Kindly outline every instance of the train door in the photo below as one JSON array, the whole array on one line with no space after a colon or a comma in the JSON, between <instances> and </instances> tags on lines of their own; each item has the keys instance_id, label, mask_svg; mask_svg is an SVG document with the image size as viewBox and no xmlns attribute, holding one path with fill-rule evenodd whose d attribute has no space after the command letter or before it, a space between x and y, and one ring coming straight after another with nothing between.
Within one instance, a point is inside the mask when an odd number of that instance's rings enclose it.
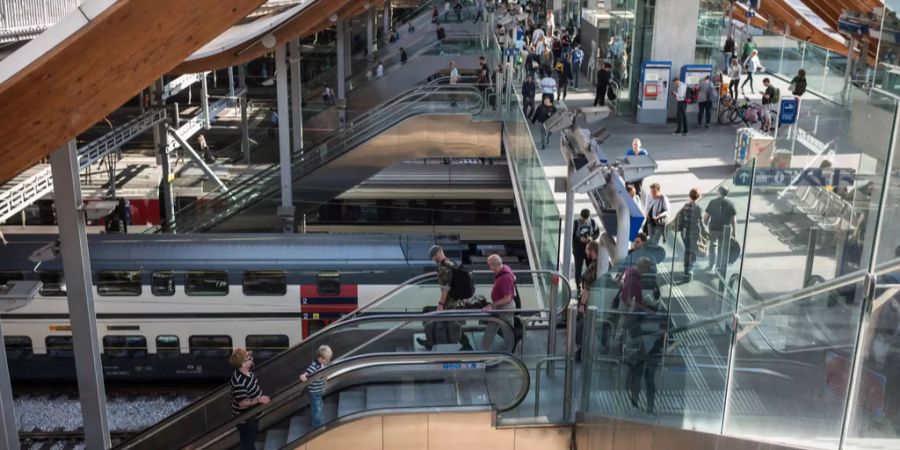
<instances>
[{"instance_id":1,"label":"train door","mask_svg":"<svg viewBox=\"0 0 900 450\"><path fill-rule=\"evenodd\" d=\"M302 335L304 339L332 323L344 315L356 310L358 306L358 286L354 284L341 284L341 274L337 271L324 271L317 274L317 281L315 285L304 284L300 286L302 323Z\"/></svg>"}]
</instances>

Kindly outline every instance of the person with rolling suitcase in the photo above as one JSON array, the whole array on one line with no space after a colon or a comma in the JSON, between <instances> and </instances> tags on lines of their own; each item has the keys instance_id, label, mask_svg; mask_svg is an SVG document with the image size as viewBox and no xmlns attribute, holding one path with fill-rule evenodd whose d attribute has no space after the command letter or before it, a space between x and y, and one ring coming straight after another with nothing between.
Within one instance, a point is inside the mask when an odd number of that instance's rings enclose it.
<instances>
[{"instance_id":1,"label":"person with rolling suitcase","mask_svg":"<svg viewBox=\"0 0 900 450\"><path fill-rule=\"evenodd\" d=\"M437 276L441 294L437 307L428 307L422 312L429 312L429 308L433 308L437 311L460 309L465 309L469 307L467 301L475 295L475 285L471 272L463 268L458 264L447 257L441 246L433 245L429 250L429 256L437 265ZM462 350L473 350L467 338L462 332L462 325L457 322L426 322L425 327L425 338L416 338L416 342L429 350L436 344L445 343L459 343Z\"/></svg>"}]
</instances>

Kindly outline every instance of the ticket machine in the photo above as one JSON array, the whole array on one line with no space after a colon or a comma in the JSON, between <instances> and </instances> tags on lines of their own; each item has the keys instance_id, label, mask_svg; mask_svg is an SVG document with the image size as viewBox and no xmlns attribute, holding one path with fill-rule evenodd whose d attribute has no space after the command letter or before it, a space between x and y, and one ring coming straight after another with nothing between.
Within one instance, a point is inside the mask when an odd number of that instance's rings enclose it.
<instances>
[{"instance_id":1,"label":"ticket machine","mask_svg":"<svg viewBox=\"0 0 900 450\"><path fill-rule=\"evenodd\" d=\"M699 88L700 82L709 76L712 83L713 65L683 65L679 77L690 88L695 90ZM696 115L699 111L699 107L695 104L689 105L687 110L689 123L696 123Z\"/></svg>"},{"instance_id":2,"label":"ticket machine","mask_svg":"<svg viewBox=\"0 0 900 450\"><path fill-rule=\"evenodd\" d=\"M672 63L668 61L647 61L642 64L639 93L638 97L637 120L638 124L665 124L667 120L667 114L669 95L669 87L672 69Z\"/></svg>"}]
</instances>

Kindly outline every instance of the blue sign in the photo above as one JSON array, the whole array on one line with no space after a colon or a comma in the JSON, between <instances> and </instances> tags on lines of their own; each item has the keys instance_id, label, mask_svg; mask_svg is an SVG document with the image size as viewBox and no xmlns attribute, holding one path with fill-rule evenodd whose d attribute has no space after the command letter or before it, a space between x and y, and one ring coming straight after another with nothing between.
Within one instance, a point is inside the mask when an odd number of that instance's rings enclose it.
<instances>
[{"instance_id":1,"label":"blue sign","mask_svg":"<svg viewBox=\"0 0 900 450\"><path fill-rule=\"evenodd\" d=\"M786 98L781 100L779 116L779 125L790 125L796 123L799 107L799 101L795 98Z\"/></svg>"},{"instance_id":2,"label":"blue sign","mask_svg":"<svg viewBox=\"0 0 900 450\"><path fill-rule=\"evenodd\" d=\"M752 179L754 187L775 186L785 187L790 185L823 186L850 186L854 184L855 178L852 171L845 169L837 169L825 171L817 168L804 169L794 168L781 169L773 168L757 169L754 177L753 170L749 168L737 170L733 180L735 186L750 186Z\"/></svg>"},{"instance_id":3,"label":"blue sign","mask_svg":"<svg viewBox=\"0 0 900 450\"><path fill-rule=\"evenodd\" d=\"M470 363L444 363L441 367L445 370L470 369L478 369L478 363L472 362Z\"/></svg>"},{"instance_id":4,"label":"blue sign","mask_svg":"<svg viewBox=\"0 0 900 450\"><path fill-rule=\"evenodd\" d=\"M506 48L504 54L507 56L513 57L517 56L520 52L520 49L516 48Z\"/></svg>"}]
</instances>

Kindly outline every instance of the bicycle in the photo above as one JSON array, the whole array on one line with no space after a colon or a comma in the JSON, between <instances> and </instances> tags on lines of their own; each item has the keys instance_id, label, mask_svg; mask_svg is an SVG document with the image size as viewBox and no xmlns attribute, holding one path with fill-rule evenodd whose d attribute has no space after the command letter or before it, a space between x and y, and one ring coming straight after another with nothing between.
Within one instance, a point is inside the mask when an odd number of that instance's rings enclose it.
<instances>
[{"instance_id":1,"label":"bicycle","mask_svg":"<svg viewBox=\"0 0 900 450\"><path fill-rule=\"evenodd\" d=\"M754 103L745 95L743 99L739 104L733 101L720 111L718 121L719 125L735 124L742 122L747 127L753 127L757 121L761 121L761 130L769 131L773 126L777 118L777 114L774 110L766 109L761 105ZM728 96L722 104L726 104L730 96ZM766 116L768 116L768 121L765 120ZM752 112L754 114L747 114Z\"/></svg>"}]
</instances>

